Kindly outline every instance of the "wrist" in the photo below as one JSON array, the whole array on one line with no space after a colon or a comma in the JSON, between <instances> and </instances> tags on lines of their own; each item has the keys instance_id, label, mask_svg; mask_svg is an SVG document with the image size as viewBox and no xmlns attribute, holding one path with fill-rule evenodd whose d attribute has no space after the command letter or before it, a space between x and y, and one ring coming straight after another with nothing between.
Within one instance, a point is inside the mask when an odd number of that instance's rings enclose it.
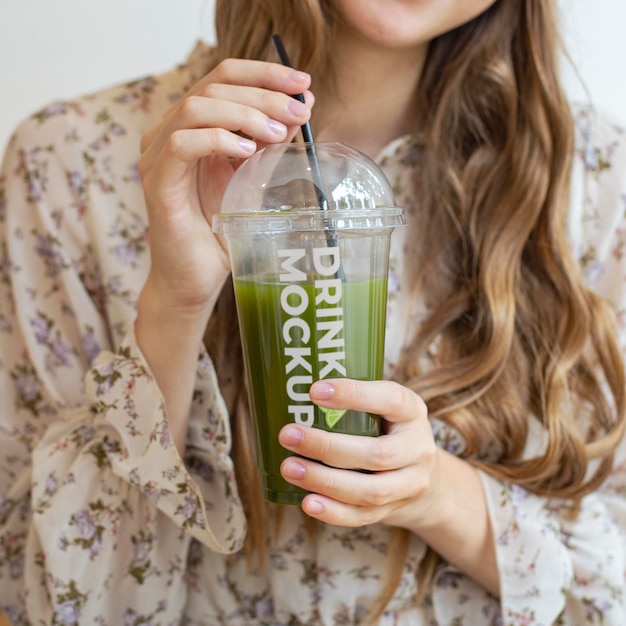
<instances>
[{"instance_id":1,"label":"wrist","mask_svg":"<svg viewBox=\"0 0 626 626\"><path fill-rule=\"evenodd\" d=\"M400 525L420 536L431 548L449 562L454 564L480 584L495 597L499 596L499 579L494 542L486 498L478 470L468 462L438 448L435 475L427 493L417 502L409 504Z\"/></svg>"},{"instance_id":2,"label":"wrist","mask_svg":"<svg viewBox=\"0 0 626 626\"><path fill-rule=\"evenodd\" d=\"M225 273L216 283L208 299L204 299L196 301L188 300L182 303L172 294L159 289L157 281L153 277L148 278L138 297L137 306L137 317L135 325L140 331L145 327L153 328L160 336L167 335L178 341L194 341L201 340L222 288L229 274Z\"/></svg>"},{"instance_id":3,"label":"wrist","mask_svg":"<svg viewBox=\"0 0 626 626\"><path fill-rule=\"evenodd\" d=\"M166 300L147 282L138 299L135 332L136 341L163 397L172 437L180 454L184 454L189 415L197 372L198 357L206 327L217 297L202 306L188 307L175 306Z\"/></svg>"}]
</instances>

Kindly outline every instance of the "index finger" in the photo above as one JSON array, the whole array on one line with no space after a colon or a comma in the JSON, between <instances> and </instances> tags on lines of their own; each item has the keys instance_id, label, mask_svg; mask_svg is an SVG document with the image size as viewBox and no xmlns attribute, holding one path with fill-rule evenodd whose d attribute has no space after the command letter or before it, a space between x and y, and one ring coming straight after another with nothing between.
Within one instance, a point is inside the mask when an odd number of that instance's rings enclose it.
<instances>
[{"instance_id":1,"label":"index finger","mask_svg":"<svg viewBox=\"0 0 626 626\"><path fill-rule=\"evenodd\" d=\"M307 91L311 84L311 76L304 72L286 67L278 63L263 61L243 59L226 59L209 72L186 91L184 97L195 95L201 95L211 84L218 83L262 88L272 91L278 91L290 96ZM170 117L180 104L181 98L172 104L165 112L163 119ZM158 127L154 127L145 135L155 135L158 131ZM150 144L150 138L142 139L142 144Z\"/></svg>"},{"instance_id":2,"label":"index finger","mask_svg":"<svg viewBox=\"0 0 626 626\"><path fill-rule=\"evenodd\" d=\"M191 88L190 93L201 93L206 86L212 83L219 83L243 86L259 87L273 91L279 91L289 95L303 92L311 86L311 76L307 73L272 62L244 59L225 59Z\"/></svg>"},{"instance_id":3,"label":"index finger","mask_svg":"<svg viewBox=\"0 0 626 626\"><path fill-rule=\"evenodd\" d=\"M389 422L408 422L427 415L427 408L424 402L416 393L405 387L392 381L364 381L338 378L340 379L326 379L314 382L309 391L312 401L321 406L331 408L356 410L380 415Z\"/></svg>"}]
</instances>

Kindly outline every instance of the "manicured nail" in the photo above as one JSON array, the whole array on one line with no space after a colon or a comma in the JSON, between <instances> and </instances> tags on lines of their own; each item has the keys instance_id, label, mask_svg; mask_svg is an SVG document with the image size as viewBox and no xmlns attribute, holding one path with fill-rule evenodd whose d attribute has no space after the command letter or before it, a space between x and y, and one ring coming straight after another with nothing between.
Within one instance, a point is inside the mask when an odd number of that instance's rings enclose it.
<instances>
[{"instance_id":1,"label":"manicured nail","mask_svg":"<svg viewBox=\"0 0 626 626\"><path fill-rule=\"evenodd\" d=\"M307 83L310 79L310 75L306 73L301 71L294 70L289 73L289 78L293 81L301 83Z\"/></svg>"},{"instance_id":2,"label":"manicured nail","mask_svg":"<svg viewBox=\"0 0 626 626\"><path fill-rule=\"evenodd\" d=\"M296 480L300 480L304 478L305 472L305 467L300 463L294 459L286 459L282 467L282 473L285 478Z\"/></svg>"},{"instance_id":3,"label":"manicured nail","mask_svg":"<svg viewBox=\"0 0 626 626\"><path fill-rule=\"evenodd\" d=\"M291 98L288 103L288 109L289 113L293 115L298 117L307 115L309 111L308 106L298 100Z\"/></svg>"},{"instance_id":4,"label":"manicured nail","mask_svg":"<svg viewBox=\"0 0 626 626\"><path fill-rule=\"evenodd\" d=\"M315 500L311 500L306 502L305 508L305 512L310 515L316 516L322 514L324 511L324 506L319 501Z\"/></svg>"},{"instance_id":5,"label":"manicured nail","mask_svg":"<svg viewBox=\"0 0 626 626\"><path fill-rule=\"evenodd\" d=\"M241 150L246 154L252 154L256 149L256 143L246 139L242 138L238 142Z\"/></svg>"},{"instance_id":6,"label":"manicured nail","mask_svg":"<svg viewBox=\"0 0 626 626\"><path fill-rule=\"evenodd\" d=\"M311 394L315 396L315 399L320 400L327 400L331 398L335 393L335 389L333 385L329 383L322 381L318 381L313 384L311 390Z\"/></svg>"},{"instance_id":7,"label":"manicured nail","mask_svg":"<svg viewBox=\"0 0 626 626\"><path fill-rule=\"evenodd\" d=\"M303 440L304 434L301 429L295 426L291 425L286 425L280 433L280 439L282 444L290 446L297 446L301 444Z\"/></svg>"},{"instance_id":8,"label":"manicured nail","mask_svg":"<svg viewBox=\"0 0 626 626\"><path fill-rule=\"evenodd\" d=\"M286 126L280 122L270 119L268 122L268 126L273 133L277 135L282 135L286 134L287 130Z\"/></svg>"}]
</instances>

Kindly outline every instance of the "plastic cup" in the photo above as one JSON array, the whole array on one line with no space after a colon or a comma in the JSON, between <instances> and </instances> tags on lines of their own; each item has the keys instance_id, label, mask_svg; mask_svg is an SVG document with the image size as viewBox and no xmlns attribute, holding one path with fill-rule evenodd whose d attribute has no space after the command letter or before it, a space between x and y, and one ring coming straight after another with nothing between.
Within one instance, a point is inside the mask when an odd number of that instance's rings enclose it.
<instances>
[{"instance_id":1,"label":"plastic cup","mask_svg":"<svg viewBox=\"0 0 626 626\"><path fill-rule=\"evenodd\" d=\"M355 435L376 436L381 432L380 416L357 411L326 410L311 403L307 390L318 379L341 377L369 380L381 379L383 373L389 245L392 228L405 223L404 210L396 207L391 187L378 167L365 155L341 143L296 144L269 145L242 164L226 188L221 211L214 219L213 230L224 234L228 242L244 356L250 411L255 427L258 459L264 498L282 504L299 504L306 492L288 483L279 474L280 463L290 454L278 442L278 431L289 422Z\"/></svg>"}]
</instances>

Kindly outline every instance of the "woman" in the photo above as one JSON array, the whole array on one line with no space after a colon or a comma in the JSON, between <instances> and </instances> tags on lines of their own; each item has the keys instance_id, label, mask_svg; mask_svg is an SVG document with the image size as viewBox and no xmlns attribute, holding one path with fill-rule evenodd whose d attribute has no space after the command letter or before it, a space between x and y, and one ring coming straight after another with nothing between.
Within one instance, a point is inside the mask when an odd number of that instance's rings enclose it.
<instances>
[{"instance_id":1,"label":"woman","mask_svg":"<svg viewBox=\"0 0 626 626\"><path fill-rule=\"evenodd\" d=\"M625 541L624 376L615 317L624 309L623 203L626 150L621 133L582 109L574 122L558 81L554 9L550 0L454 0L449 3L347 0L297 2L224 0L217 3L217 47L197 47L186 65L170 73L48 108L18 128L5 160L0 190L2 294L0 299L2 466L0 513L0 600L12 623L93 624L592 624L624 624ZM211 232L211 217L236 166L264 145L291 140L310 115L316 139L345 141L373 157L383 166L410 218L406 232L394 234L387 344L387 382L327 381L314 383L309 394L320 406L360 409L384 415L387 433L372 441L288 425L280 433L281 445L311 460L290 458L281 466L284 478L310 491L299 509L261 503L245 406L227 253ZM275 63L270 33L281 32L297 71ZM289 95L303 92L304 105Z\"/></svg>"}]
</instances>

